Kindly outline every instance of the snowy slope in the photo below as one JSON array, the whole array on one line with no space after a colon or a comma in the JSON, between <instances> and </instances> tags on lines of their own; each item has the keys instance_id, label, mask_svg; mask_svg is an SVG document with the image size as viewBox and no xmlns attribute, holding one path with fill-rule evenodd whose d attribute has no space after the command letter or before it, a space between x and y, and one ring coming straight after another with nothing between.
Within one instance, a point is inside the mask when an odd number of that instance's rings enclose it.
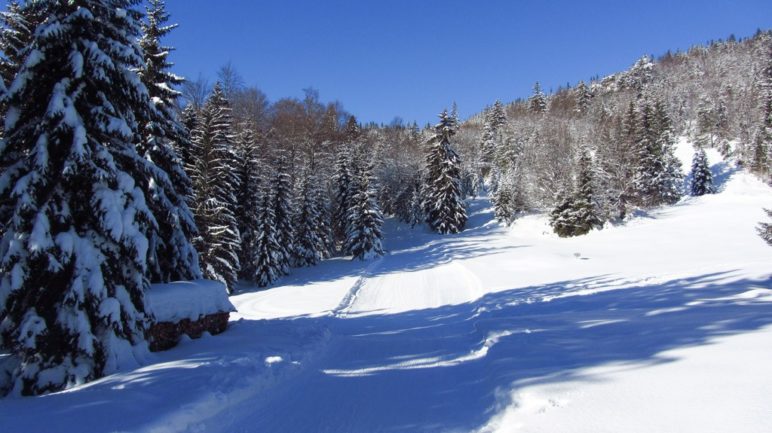
<instances>
[{"instance_id":1,"label":"snowy slope","mask_svg":"<svg viewBox=\"0 0 772 433\"><path fill-rule=\"evenodd\" d=\"M561 239L552 234L543 215L524 217L508 228L495 223L487 200L472 201L469 229L459 235L441 236L387 222L387 256L367 263L331 260L316 268L302 269L270 290L256 291L246 287L230 300L238 309L228 333L191 342L148 360L148 365L66 392L34 399L0 400L0 432L78 431L205 432L370 432L374 431L531 432L770 432L772 427L769 392L772 382L772 251L756 234L755 225L764 218L763 207L772 207L772 189L747 174L727 166L713 153L709 154L720 189L719 194L691 199L580 238ZM691 148L683 141L679 153L689 167Z\"/></svg>"}]
</instances>

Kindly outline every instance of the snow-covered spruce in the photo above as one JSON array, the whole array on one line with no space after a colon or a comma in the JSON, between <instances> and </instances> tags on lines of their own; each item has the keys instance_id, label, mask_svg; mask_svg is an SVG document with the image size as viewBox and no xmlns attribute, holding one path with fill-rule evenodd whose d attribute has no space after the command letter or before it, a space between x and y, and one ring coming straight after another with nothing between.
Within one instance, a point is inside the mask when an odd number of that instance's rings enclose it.
<instances>
[{"instance_id":1,"label":"snow-covered spruce","mask_svg":"<svg viewBox=\"0 0 772 433\"><path fill-rule=\"evenodd\" d=\"M315 167L309 167L303 176L299 193L299 209L295 216L294 226L296 230L294 242L293 257L294 265L300 267L317 265L322 258L328 256L326 239L327 235L328 225L325 220L326 214L323 203L320 199L321 195L319 179L313 173Z\"/></svg>"},{"instance_id":2,"label":"snow-covered spruce","mask_svg":"<svg viewBox=\"0 0 772 433\"><path fill-rule=\"evenodd\" d=\"M385 254L382 247L382 231L383 219L375 197L375 193L372 186L373 178L372 172L373 168L372 163L363 160L358 162L352 186L351 206L348 212L348 230L345 250L349 252L355 259L366 260Z\"/></svg>"},{"instance_id":3,"label":"snow-covered spruce","mask_svg":"<svg viewBox=\"0 0 772 433\"><path fill-rule=\"evenodd\" d=\"M588 111L592 95L588 87L584 81L580 81L576 88L574 90L574 99L576 107L575 111L581 114L584 114Z\"/></svg>"},{"instance_id":4,"label":"snow-covered spruce","mask_svg":"<svg viewBox=\"0 0 772 433\"><path fill-rule=\"evenodd\" d=\"M705 151L701 148L695 152L692 162L692 166L690 174L691 179L690 188L690 192L692 196L701 196L701 195L713 193L712 175L710 169Z\"/></svg>"},{"instance_id":5,"label":"snow-covered spruce","mask_svg":"<svg viewBox=\"0 0 772 433\"><path fill-rule=\"evenodd\" d=\"M601 225L602 219L594 195L592 174L593 170L592 156L587 148L583 146L579 151L577 180L574 193L558 201L558 206L550 213L550 223L556 233L561 237L567 237L584 235L592 229Z\"/></svg>"},{"instance_id":6,"label":"snow-covered spruce","mask_svg":"<svg viewBox=\"0 0 772 433\"><path fill-rule=\"evenodd\" d=\"M284 263L286 251L278 242L273 202L274 193L267 184L261 191L257 229L254 244L252 261L250 268L254 269L252 280L260 287L268 286L284 274Z\"/></svg>"},{"instance_id":7,"label":"snow-covered spruce","mask_svg":"<svg viewBox=\"0 0 772 433\"><path fill-rule=\"evenodd\" d=\"M22 66L27 54L31 48L34 28L42 21L46 6L45 2L27 2L23 4L13 1L8 4L8 10L0 13L0 50L3 54L0 58L0 96L5 94ZM7 158L7 165L0 159L0 183L7 184L10 178L16 175L12 170L12 165L22 157ZM13 210L11 203L0 201L0 238L4 232L6 224ZM0 97L0 119L5 119L8 108L8 98ZM0 122L0 138L2 138L4 129L4 122Z\"/></svg>"},{"instance_id":8,"label":"snow-covered spruce","mask_svg":"<svg viewBox=\"0 0 772 433\"><path fill-rule=\"evenodd\" d=\"M680 163L673 154L674 139L672 133L672 127L663 103L658 100L654 104L644 101L635 115L632 146L634 150L633 197L635 204L642 207L651 207L666 204L672 204L680 200L683 177Z\"/></svg>"},{"instance_id":9,"label":"snow-covered spruce","mask_svg":"<svg viewBox=\"0 0 772 433\"><path fill-rule=\"evenodd\" d=\"M147 22L142 25L143 35L139 43L144 53L144 64L139 74L147 89L155 110L149 111L149 117L142 120L142 140L139 149L146 159L152 163L147 188L151 193L148 198L148 205L158 222L158 231L151 236L148 266L150 279L154 283L197 279L201 278L198 254L191 241L198 233L193 215L187 202L193 195L192 184L175 149L190 149L189 133L177 119L175 111L176 101L180 94L174 88L184 80L168 71L172 67L167 58L172 48L161 45L160 39L177 26L165 24L168 19L163 0L151 0L147 10Z\"/></svg>"},{"instance_id":10,"label":"snow-covered spruce","mask_svg":"<svg viewBox=\"0 0 772 433\"><path fill-rule=\"evenodd\" d=\"M467 214L460 190L460 158L451 147L450 139L455 135L458 125L445 109L440 115L440 121L435 127L435 136L429 140L429 149L426 159L426 169L424 189L424 212L426 221L433 230L442 234L457 233L463 230L467 220Z\"/></svg>"},{"instance_id":11,"label":"snow-covered spruce","mask_svg":"<svg viewBox=\"0 0 772 433\"><path fill-rule=\"evenodd\" d=\"M335 191L332 229L335 242L341 246L341 250L345 248L345 242L348 231L348 211L351 207L351 189L352 185L351 168L351 148L354 146L345 146L339 150L336 158L334 179Z\"/></svg>"},{"instance_id":12,"label":"snow-covered spruce","mask_svg":"<svg viewBox=\"0 0 772 433\"><path fill-rule=\"evenodd\" d=\"M192 134L192 148L193 168L191 175L195 193L191 204L200 233L199 250L202 270L205 278L223 282L229 290L233 289L239 267L238 255L240 236L235 216L238 181L237 172L233 169L239 164L235 153L229 105L218 83L199 113L197 125Z\"/></svg>"},{"instance_id":13,"label":"snow-covered spruce","mask_svg":"<svg viewBox=\"0 0 772 433\"><path fill-rule=\"evenodd\" d=\"M544 94L541 89L540 83L536 82L533 89L533 95L528 99L529 108L531 112L539 114L547 112L547 100Z\"/></svg>"},{"instance_id":14,"label":"snow-covered spruce","mask_svg":"<svg viewBox=\"0 0 772 433\"><path fill-rule=\"evenodd\" d=\"M498 99L487 111L486 109L480 148L481 160L480 175L484 177L488 175L495 157L498 148L501 142L501 129L505 126L507 121L505 111L502 103Z\"/></svg>"},{"instance_id":15,"label":"snow-covered spruce","mask_svg":"<svg viewBox=\"0 0 772 433\"><path fill-rule=\"evenodd\" d=\"M147 277L149 241L158 224L145 199L154 193L147 190L154 167L136 149L139 122L153 110L147 91L136 73L143 61L138 44L140 13L132 7L138 2L126 0L85 0L66 2L49 0L36 2L47 11L47 19L35 29L24 63L9 87L4 141L0 142L0 160L4 171L0 185L0 202L9 204L10 218L0 245L0 332L3 348L17 361L13 372L12 393L37 394L86 382L123 367L135 365L147 349L144 336L148 320L144 292L150 284Z\"/></svg>"},{"instance_id":16,"label":"snow-covered spruce","mask_svg":"<svg viewBox=\"0 0 772 433\"><path fill-rule=\"evenodd\" d=\"M290 166L288 158L282 154L277 159L275 164L276 170L272 179L271 189L273 194L271 203L273 214L275 229L275 235L276 241L280 247L276 255L281 275L288 275L292 262L292 252L294 248L295 228L293 227L294 213L294 207L292 178L289 172Z\"/></svg>"},{"instance_id":17,"label":"snow-covered spruce","mask_svg":"<svg viewBox=\"0 0 772 433\"><path fill-rule=\"evenodd\" d=\"M253 249L257 233L259 206L259 195L261 179L260 174L261 166L255 134L250 128L244 128L239 135L236 144L239 155L238 160L239 164L235 169L239 178L238 185L235 215L241 237L239 247L239 261L240 265L239 278L250 279L254 274L255 270L252 266Z\"/></svg>"}]
</instances>

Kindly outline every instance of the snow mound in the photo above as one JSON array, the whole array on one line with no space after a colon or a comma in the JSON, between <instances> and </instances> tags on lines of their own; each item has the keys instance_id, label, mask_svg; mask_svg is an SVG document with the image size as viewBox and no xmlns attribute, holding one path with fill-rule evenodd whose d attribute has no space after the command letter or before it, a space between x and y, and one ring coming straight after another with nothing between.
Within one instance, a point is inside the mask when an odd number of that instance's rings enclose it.
<instances>
[{"instance_id":1,"label":"snow mound","mask_svg":"<svg viewBox=\"0 0 772 433\"><path fill-rule=\"evenodd\" d=\"M185 281L151 285L150 289L146 294L148 303L158 322L175 322L185 319L196 320L202 316L222 312L236 312L235 308L229 299L225 287L221 282L208 280L199 280L195 281Z\"/></svg>"}]
</instances>

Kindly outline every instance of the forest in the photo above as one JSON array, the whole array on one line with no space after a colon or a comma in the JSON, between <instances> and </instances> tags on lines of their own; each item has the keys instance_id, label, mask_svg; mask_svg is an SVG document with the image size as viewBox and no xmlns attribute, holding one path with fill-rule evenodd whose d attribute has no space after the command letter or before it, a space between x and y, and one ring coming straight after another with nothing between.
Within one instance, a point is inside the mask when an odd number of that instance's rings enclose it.
<instances>
[{"instance_id":1,"label":"forest","mask_svg":"<svg viewBox=\"0 0 772 433\"><path fill-rule=\"evenodd\" d=\"M529 98L509 99L505 92L476 115L461 120L456 107L438 107L437 125L363 124L339 102L323 103L315 89L305 89L305 97L270 101L260 89L244 82L237 69L238 59L222 67L217 76L188 80L173 73L173 50L163 40L176 27L162 0L12 1L0 18L0 115L3 119L0 146L0 344L7 356L0 367L0 392L33 395L56 391L104 377L146 351L146 330L154 319L143 297L151 284L200 279L220 280L231 294L245 286L268 287L298 268L314 266L333 256L365 261L384 254L382 225L388 217L447 236L463 231L468 220L466 199L490 195L497 219L505 225L533 212L548 212L553 230L562 237L578 236L622 222L637 213L677 202L683 196L713 192L704 149L714 149L769 183L772 177L772 32L760 30L748 38L729 37L682 51L639 57L628 70L605 77L594 77L545 92L537 82ZM682 167L673 152L678 137L688 137L698 144L692 167ZM772 227L761 222L759 233L772 244Z\"/></svg>"}]
</instances>

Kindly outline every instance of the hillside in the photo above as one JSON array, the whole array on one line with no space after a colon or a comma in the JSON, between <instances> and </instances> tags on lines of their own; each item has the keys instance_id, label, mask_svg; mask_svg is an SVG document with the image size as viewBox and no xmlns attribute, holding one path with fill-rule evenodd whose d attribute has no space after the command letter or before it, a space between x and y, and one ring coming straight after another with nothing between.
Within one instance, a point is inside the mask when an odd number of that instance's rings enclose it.
<instances>
[{"instance_id":1,"label":"hillside","mask_svg":"<svg viewBox=\"0 0 772 433\"><path fill-rule=\"evenodd\" d=\"M768 397L772 381L772 273L772 250L756 235L755 227L772 199L772 190L754 177L721 162L717 152L709 152L720 192L639 214L628 221L578 238L562 239L551 233L544 214L528 214L508 228L494 221L488 198L472 200L469 228L461 234L443 237L388 220L386 256L373 262L326 261L316 268L300 270L273 288L260 291L246 286L230 299L240 311L225 334L188 343L150 358L146 367L122 372L74 389L35 399L9 398L0 403L0 429L4 432L105 432L367 431L684 432L726 431L762 433L772 428ZM691 157L690 144L681 140L678 154Z\"/></svg>"}]
</instances>

